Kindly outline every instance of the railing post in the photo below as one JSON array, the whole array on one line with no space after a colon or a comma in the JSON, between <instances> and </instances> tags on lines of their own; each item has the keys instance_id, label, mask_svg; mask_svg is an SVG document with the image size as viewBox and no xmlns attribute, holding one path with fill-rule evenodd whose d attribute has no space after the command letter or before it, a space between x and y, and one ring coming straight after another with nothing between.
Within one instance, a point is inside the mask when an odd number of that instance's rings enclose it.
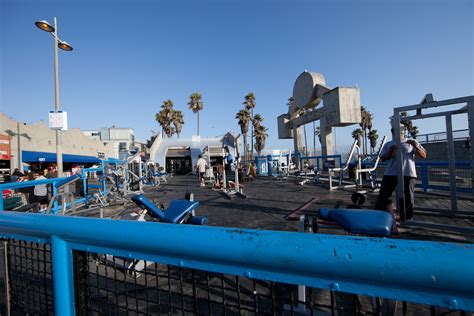
<instances>
[{"instance_id":1,"label":"railing post","mask_svg":"<svg viewBox=\"0 0 474 316\"><path fill-rule=\"evenodd\" d=\"M422 188L424 192L427 192L429 187L428 169L428 165L426 163L422 163L420 164L421 166Z\"/></svg>"},{"instance_id":2,"label":"railing post","mask_svg":"<svg viewBox=\"0 0 474 316\"><path fill-rule=\"evenodd\" d=\"M74 294L73 264L72 255L72 251L67 242L56 236L51 236L52 267L53 287L53 293L54 309L55 315L75 315Z\"/></svg>"}]
</instances>

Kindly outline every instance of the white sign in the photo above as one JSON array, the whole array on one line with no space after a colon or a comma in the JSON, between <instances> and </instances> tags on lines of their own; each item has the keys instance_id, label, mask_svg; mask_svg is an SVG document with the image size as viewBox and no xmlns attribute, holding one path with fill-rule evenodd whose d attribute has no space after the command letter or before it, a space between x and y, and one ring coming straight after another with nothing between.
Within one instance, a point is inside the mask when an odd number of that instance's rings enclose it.
<instances>
[{"instance_id":1,"label":"white sign","mask_svg":"<svg viewBox=\"0 0 474 316\"><path fill-rule=\"evenodd\" d=\"M59 130L66 130L68 129L67 120L67 112L56 112L50 111L49 114L49 127L50 129Z\"/></svg>"}]
</instances>

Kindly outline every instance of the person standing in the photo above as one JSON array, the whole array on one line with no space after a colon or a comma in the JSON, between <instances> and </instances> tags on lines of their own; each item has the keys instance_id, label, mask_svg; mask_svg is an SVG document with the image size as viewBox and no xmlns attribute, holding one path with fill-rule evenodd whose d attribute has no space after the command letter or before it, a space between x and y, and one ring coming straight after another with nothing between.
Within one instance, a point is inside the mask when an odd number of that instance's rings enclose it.
<instances>
[{"instance_id":1,"label":"person standing","mask_svg":"<svg viewBox=\"0 0 474 316\"><path fill-rule=\"evenodd\" d=\"M48 203L48 191L47 186L46 184L43 184L39 185L35 185L34 188L34 201L40 203L42 210ZM35 180L46 180L46 177L43 176L41 172L35 175Z\"/></svg>"},{"instance_id":2,"label":"person standing","mask_svg":"<svg viewBox=\"0 0 474 316\"><path fill-rule=\"evenodd\" d=\"M207 163L205 159L204 160L200 154L198 157L198 160L195 167L199 175L200 182L200 186L203 187L205 186L204 179L205 172L207 165Z\"/></svg>"},{"instance_id":3,"label":"person standing","mask_svg":"<svg viewBox=\"0 0 474 316\"><path fill-rule=\"evenodd\" d=\"M401 126L400 137L402 156L402 169L404 180L405 218L401 213L401 220L408 220L413 217L414 197L414 192L416 177L417 177L415 165L415 155L422 159L426 159L427 153L425 149L414 139L406 139L404 126ZM387 211L389 204L389 200L397 185L398 179L397 174L397 147L395 141L393 140L385 144L380 154L380 158L382 162L388 161L382 181L380 190L375 207L378 210ZM394 136L394 131L392 127L392 139Z\"/></svg>"}]
</instances>

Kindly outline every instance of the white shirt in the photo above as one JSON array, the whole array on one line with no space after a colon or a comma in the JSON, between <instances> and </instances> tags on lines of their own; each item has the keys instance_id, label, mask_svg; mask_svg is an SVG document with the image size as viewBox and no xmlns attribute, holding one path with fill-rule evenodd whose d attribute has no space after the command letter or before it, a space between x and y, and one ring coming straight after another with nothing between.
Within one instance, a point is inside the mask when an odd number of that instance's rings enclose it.
<instances>
[{"instance_id":1,"label":"white shirt","mask_svg":"<svg viewBox=\"0 0 474 316\"><path fill-rule=\"evenodd\" d=\"M37 196L46 196L47 194L47 185L45 184L41 185L36 185L34 188L34 195ZM43 180L47 179L45 177L40 175L41 176L36 177L35 181L36 180Z\"/></svg>"},{"instance_id":2,"label":"white shirt","mask_svg":"<svg viewBox=\"0 0 474 316\"><path fill-rule=\"evenodd\" d=\"M201 157L202 158L199 158L196 164L196 166L198 170L198 172L205 172L205 171L207 164L205 160Z\"/></svg>"},{"instance_id":3,"label":"white shirt","mask_svg":"<svg viewBox=\"0 0 474 316\"><path fill-rule=\"evenodd\" d=\"M414 147L406 142L408 140L404 138L401 142L401 147L403 158L402 167L404 176L413 177L417 178L415 163L415 159L414 161L416 151ZM396 164L397 157L396 152L389 160L386 167L384 175L397 176L397 162ZM383 156L387 154L391 146L395 145L395 141L392 140L386 143L382 149L381 156ZM417 146L421 146L416 140Z\"/></svg>"}]
</instances>

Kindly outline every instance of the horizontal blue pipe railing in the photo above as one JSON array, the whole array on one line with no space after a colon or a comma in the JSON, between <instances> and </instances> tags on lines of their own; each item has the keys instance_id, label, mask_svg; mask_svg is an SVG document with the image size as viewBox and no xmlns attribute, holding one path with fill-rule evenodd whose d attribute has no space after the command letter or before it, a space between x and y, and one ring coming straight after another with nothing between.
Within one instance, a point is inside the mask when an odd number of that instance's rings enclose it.
<instances>
[{"instance_id":1,"label":"horizontal blue pipe railing","mask_svg":"<svg viewBox=\"0 0 474 316\"><path fill-rule=\"evenodd\" d=\"M15 190L21 188L29 187L33 186L49 184L53 184L57 182L62 181L67 178L63 177L61 178L54 178L50 179L38 180L19 182L12 182L8 183L0 184L0 211L3 210L3 191L6 190ZM56 192L56 189L53 185L53 194L57 193Z\"/></svg>"},{"instance_id":2,"label":"horizontal blue pipe railing","mask_svg":"<svg viewBox=\"0 0 474 316\"><path fill-rule=\"evenodd\" d=\"M201 270L244 276L249 278L303 285L336 291L394 299L470 311L474 309L474 245L465 244L314 234L216 227L206 227L145 222L20 213L16 212L0 212L0 237L50 242L53 238L52 251L64 255L52 257L66 267L57 272L53 270L54 295L63 297L64 301L55 310L57 315L68 315L67 310L72 310L73 286L71 280L72 269L69 262L65 262L63 256L70 258L71 250L75 249L145 260ZM64 283L58 282L58 278L65 278ZM59 265L53 262L53 269Z\"/></svg>"},{"instance_id":3,"label":"horizontal blue pipe railing","mask_svg":"<svg viewBox=\"0 0 474 316\"><path fill-rule=\"evenodd\" d=\"M446 191L450 189L448 184L445 186L437 184L430 184L429 174L428 169L430 167L449 167L449 163L442 161L416 161L416 167L420 167L421 171L417 178L421 178L421 184L415 185L422 188L426 192L430 189L438 190L442 190ZM471 168L471 161L455 161L455 168ZM460 187L456 187L456 191L468 193L472 192L472 188ZM375 165L372 163L365 163L362 167L369 167ZM388 164L380 162L378 166L385 166Z\"/></svg>"}]
</instances>

